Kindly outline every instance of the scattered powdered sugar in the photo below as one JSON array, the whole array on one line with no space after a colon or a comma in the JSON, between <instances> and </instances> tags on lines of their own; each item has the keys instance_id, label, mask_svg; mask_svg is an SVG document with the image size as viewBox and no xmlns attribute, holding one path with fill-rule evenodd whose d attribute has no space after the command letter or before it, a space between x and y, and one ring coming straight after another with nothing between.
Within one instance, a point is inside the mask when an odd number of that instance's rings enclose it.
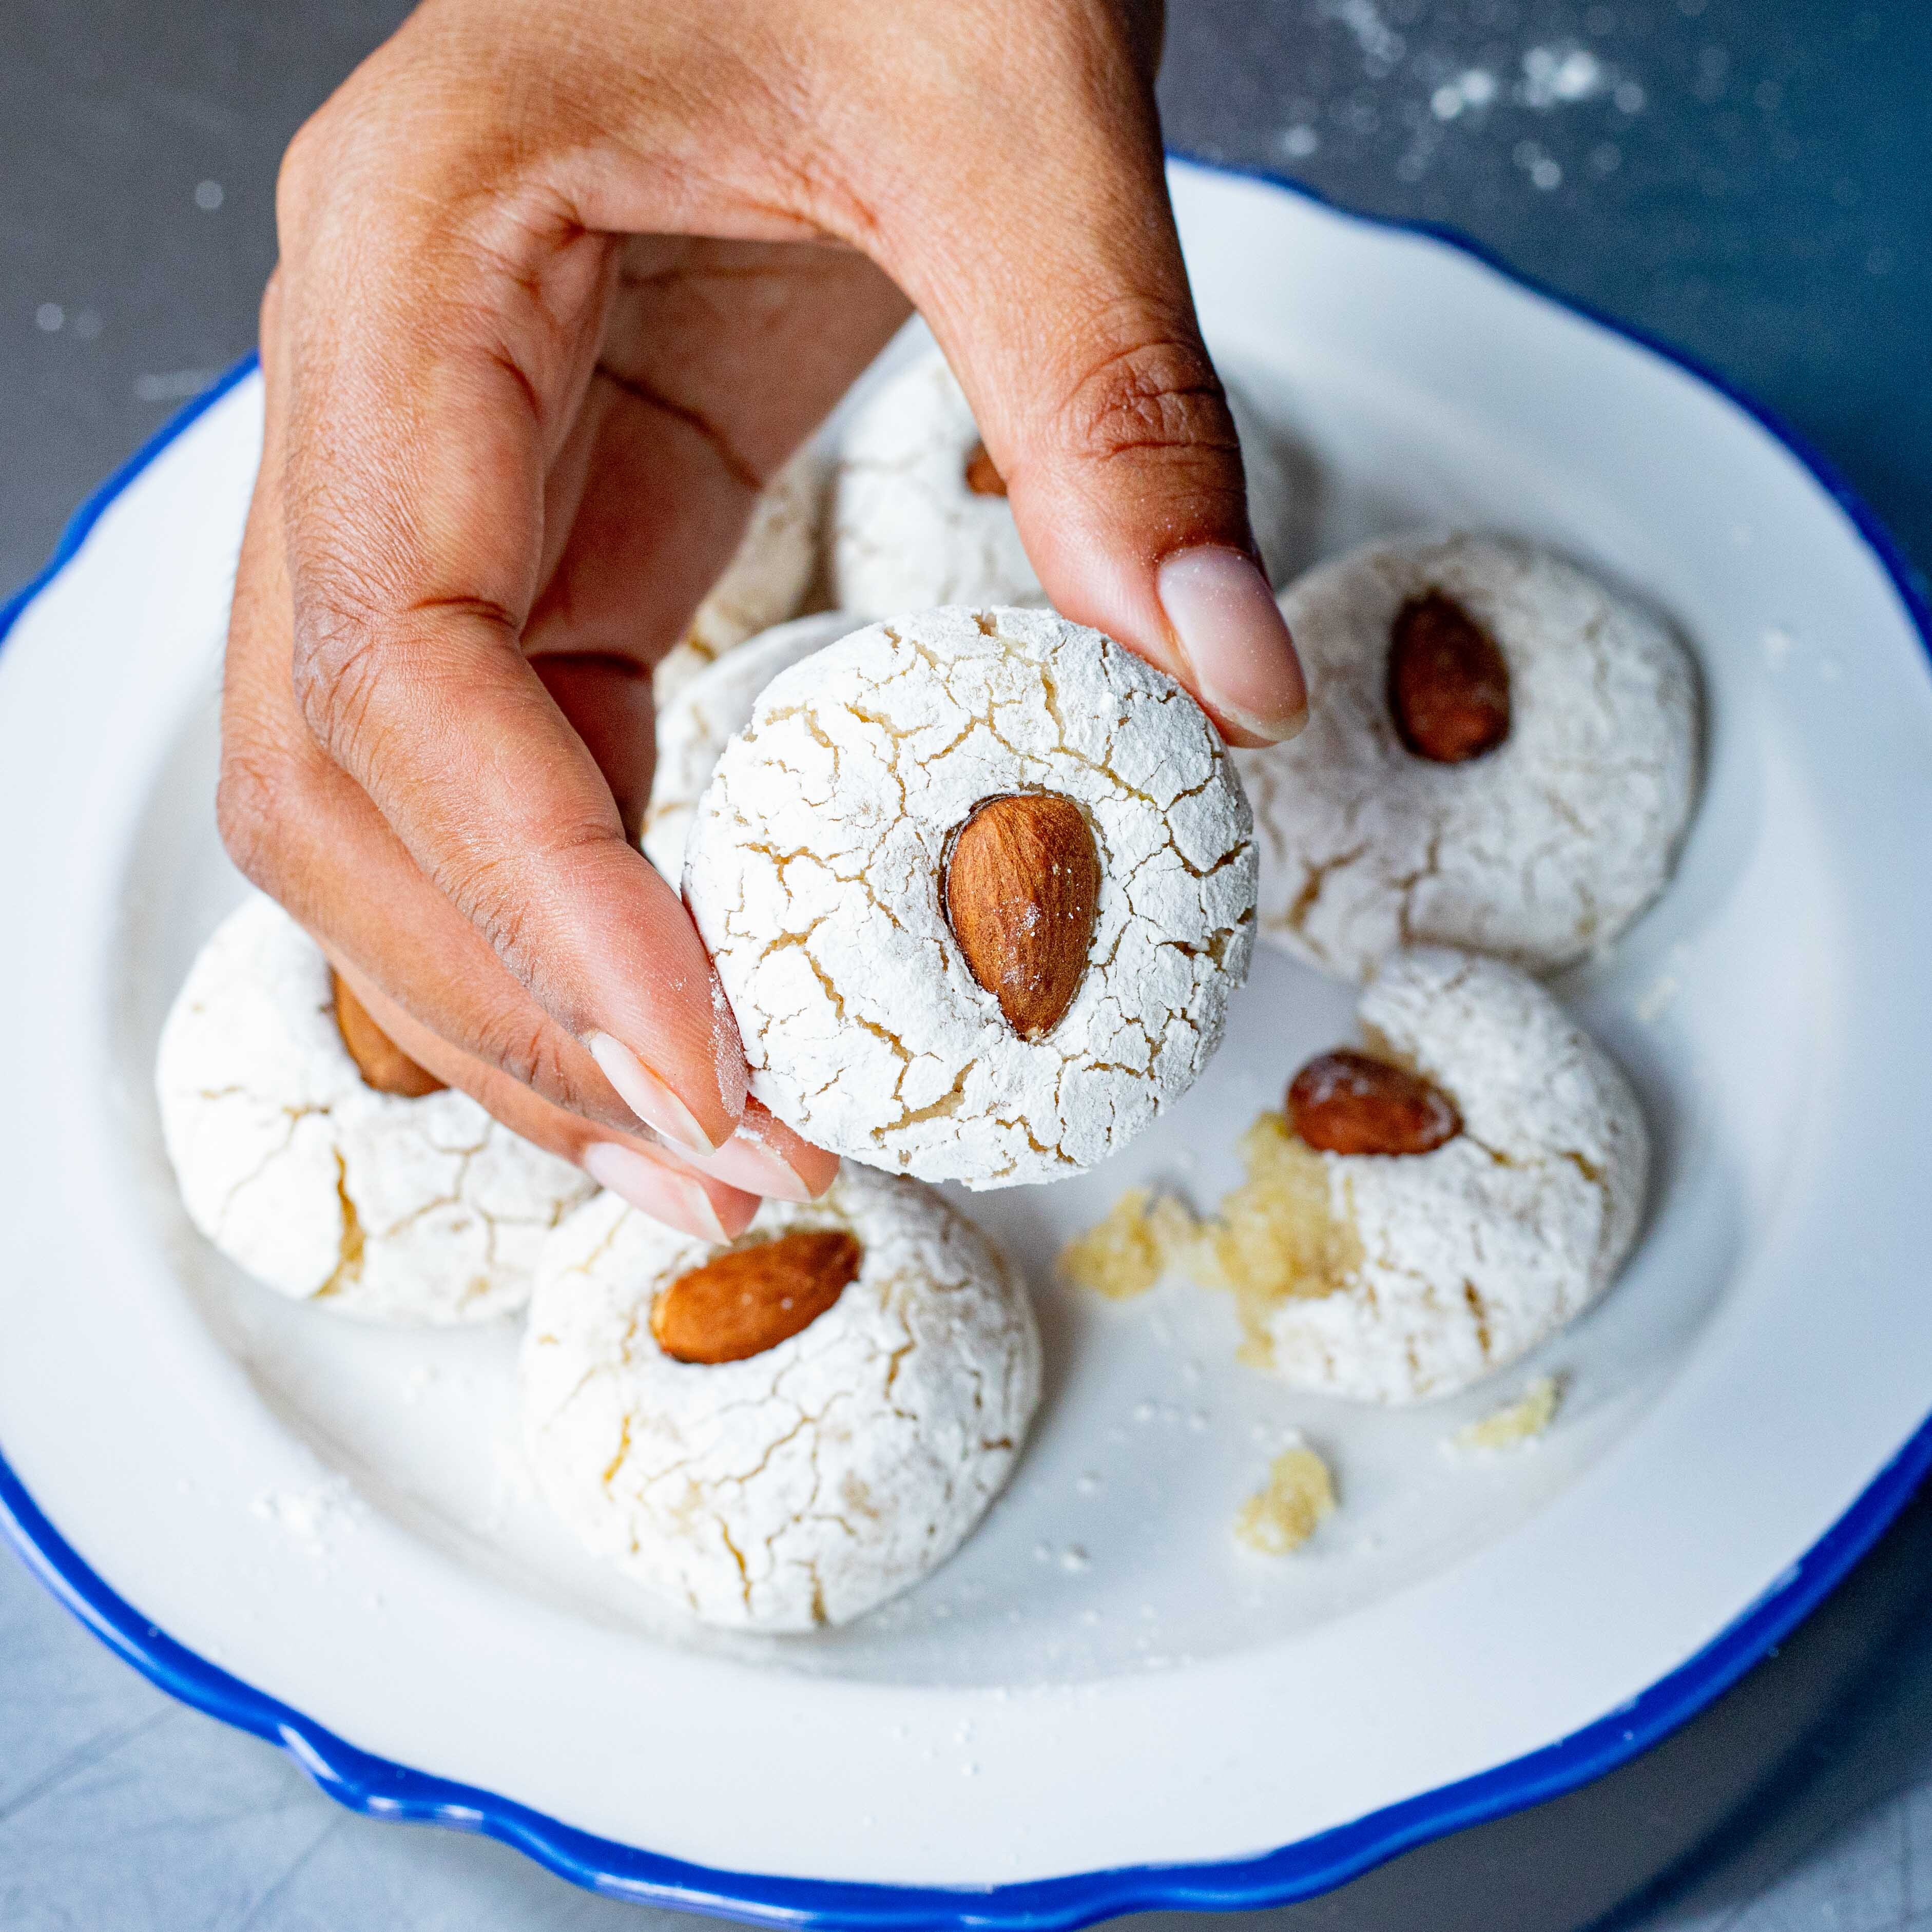
<instances>
[{"instance_id":1,"label":"scattered powdered sugar","mask_svg":"<svg viewBox=\"0 0 1932 1932\"><path fill-rule=\"evenodd\" d=\"M1340 23L1351 34L1360 50L1366 69L1372 74L1388 73L1402 58L1406 49L1403 36L1388 25L1373 0L1321 0L1321 17Z\"/></svg>"},{"instance_id":2,"label":"scattered powdered sugar","mask_svg":"<svg viewBox=\"0 0 1932 1932\"><path fill-rule=\"evenodd\" d=\"M1572 44L1568 46L1540 46L1528 49L1522 57L1522 78L1517 89L1517 98L1532 110L1546 112L1556 107L1588 100L1610 89L1615 84L1610 72L1597 56L1586 48Z\"/></svg>"},{"instance_id":3,"label":"scattered powdered sugar","mask_svg":"<svg viewBox=\"0 0 1932 1932\"><path fill-rule=\"evenodd\" d=\"M1623 158L1614 142L1600 140L1586 154L1555 151L1525 133L1524 117L1547 124L1554 116L1600 102L1612 134L1646 107L1646 86L1601 44L1615 23L1600 8L1586 17L1594 46L1574 37L1541 38L1511 50L1487 36L1456 43L1412 26L1405 33L1373 0L1317 0L1315 16L1346 32L1373 91L1348 88L1339 74L1328 78L1328 117L1338 123L1344 139L1370 137L1384 127L1406 127L1409 137L1395 165L1400 178L1414 183L1427 173L1451 136L1465 144L1492 128L1506 131L1504 153L1534 188L1546 192L1562 186L1568 169L1600 180L1615 171ZM1314 105L1323 88L1318 76L1310 80L1311 96L1290 101L1293 117L1276 140L1279 152L1292 161L1307 159L1323 146ZM1698 84L1700 99L1715 99L1708 68L1724 50L1707 49Z\"/></svg>"},{"instance_id":4,"label":"scattered powdered sugar","mask_svg":"<svg viewBox=\"0 0 1932 1932\"><path fill-rule=\"evenodd\" d=\"M1431 96L1431 110L1438 121L1454 121L1466 111L1485 110L1494 102L1500 88L1496 74L1486 68L1468 68L1438 86Z\"/></svg>"},{"instance_id":5,"label":"scattered powdered sugar","mask_svg":"<svg viewBox=\"0 0 1932 1932\"><path fill-rule=\"evenodd\" d=\"M253 1512L272 1525L305 1554L320 1561L332 1556L339 1538L356 1528L364 1508L346 1478L335 1474L302 1488L272 1488L260 1492L252 1504Z\"/></svg>"}]
</instances>

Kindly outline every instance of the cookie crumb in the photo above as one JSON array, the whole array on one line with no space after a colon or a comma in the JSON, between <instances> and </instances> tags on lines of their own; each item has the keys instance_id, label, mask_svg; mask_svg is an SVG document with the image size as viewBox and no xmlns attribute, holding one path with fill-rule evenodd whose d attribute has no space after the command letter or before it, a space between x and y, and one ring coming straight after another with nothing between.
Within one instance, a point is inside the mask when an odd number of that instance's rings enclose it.
<instances>
[{"instance_id":1,"label":"cookie crumb","mask_svg":"<svg viewBox=\"0 0 1932 1932\"><path fill-rule=\"evenodd\" d=\"M1272 1462L1268 1485L1245 1501L1235 1519L1234 1534L1238 1541L1259 1554L1271 1556L1285 1556L1305 1543L1336 1507L1336 1499L1332 1473L1321 1456L1305 1445L1298 1444L1286 1450Z\"/></svg>"},{"instance_id":2,"label":"cookie crumb","mask_svg":"<svg viewBox=\"0 0 1932 1932\"><path fill-rule=\"evenodd\" d=\"M1352 1223L1334 1213L1328 1173L1321 1156L1299 1141L1283 1114L1270 1112L1258 1118L1239 1144L1249 1178L1226 1196L1192 1252L1193 1272L1201 1286L1232 1292L1246 1336L1239 1358L1252 1366L1267 1367L1273 1359L1268 1316L1276 1304L1291 1298L1326 1295L1342 1288L1360 1264L1362 1250Z\"/></svg>"},{"instance_id":3,"label":"cookie crumb","mask_svg":"<svg viewBox=\"0 0 1932 1932\"><path fill-rule=\"evenodd\" d=\"M1065 1280L1114 1300L1135 1298L1154 1287L1171 1268L1185 1265L1202 1237L1202 1224L1186 1204L1173 1196L1137 1186L1124 1191L1102 1220L1065 1244L1058 1257L1058 1269Z\"/></svg>"},{"instance_id":4,"label":"cookie crumb","mask_svg":"<svg viewBox=\"0 0 1932 1932\"><path fill-rule=\"evenodd\" d=\"M1465 1426L1448 1438L1448 1446L1462 1454L1493 1454L1517 1450L1538 1439L1547 1430L1558 1410L1563 1394L1562 1383L1556 1376L1544 1376L1532 1381L1516 1400Z\"/></svg>"}]
</instances>

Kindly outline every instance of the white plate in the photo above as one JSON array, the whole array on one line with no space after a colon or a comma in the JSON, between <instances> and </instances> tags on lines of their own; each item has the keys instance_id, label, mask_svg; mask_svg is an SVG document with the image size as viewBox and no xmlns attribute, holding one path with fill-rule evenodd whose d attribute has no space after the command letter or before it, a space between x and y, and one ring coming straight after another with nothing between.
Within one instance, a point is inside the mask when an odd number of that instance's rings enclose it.
<instances>
[{"instance_id":1,"label":"white plate","mask_svg":"<svg viewBox=\"0 0 1932 1932\"><path fill-rule=\"evenodd\" d=\"M728 1640L672 1620L595 1568L536 1507L513 1449L511 1330L451 1336L362 1330L253 1290L192 1234L172 1195L149 1091L157 1028L195 949L238 892L212 822L218 643L260 428L259 383L246 376L115 487L76 550L21 612L0 664L0 903L8 909L0 991L14 1046L0 1120L0 1201L10 1262L0 1288L0 1502L43 1574L102 1634L178 1694L284 1742L347 1802L496 1832L573 1876L636 1895L826 1922L1063 1924L1160 1903L1264 1904L1328 1885L1408 1842L1574 1784L1682 1719L1777 1637L1875 1533L1926 1459L1932 1335L1919 1209L1931 1181L1932 692L1918 630L1882 546L1787 446L1704 380L1432 238L1360 223L1262 183L1179 167L1174 190L1209 335L1310 452L1322 486L1321 548L1420 523L1493 525L1552 540L1654 598L1694 643L1710 697L1708 785L1679 878L1617 953L1562 985L1639 1082L1663 1156L1642 1247L1601 1309L1521 1370L1456 1401L1393 1414L1293 1396L1234 1364L1229 1306L1180 1287L1117 1309L1052 1288L1050 1256L1130 1181L1160 1174L1211 1200L1236 1175L1233 1142L1306 1052L1348 1036L1349 998L1303 970L1264 957L1211 1073L1139 1146L1090 1178L970 1202L1033 1270L1048 1344L1048 1397L1014 1485L960 1558L916 1592L847 1631L806 1640ZM1301 1428L1336 1465L1345 1506L1304 1553L1272 1564L1236 1550L1230 1520L1288 1427ZM1537 1449L1487 1465L1446 1456L1442 1438L1546 1367L1570 1377L1558 1426Z\"/></svg>"}]
</instances>

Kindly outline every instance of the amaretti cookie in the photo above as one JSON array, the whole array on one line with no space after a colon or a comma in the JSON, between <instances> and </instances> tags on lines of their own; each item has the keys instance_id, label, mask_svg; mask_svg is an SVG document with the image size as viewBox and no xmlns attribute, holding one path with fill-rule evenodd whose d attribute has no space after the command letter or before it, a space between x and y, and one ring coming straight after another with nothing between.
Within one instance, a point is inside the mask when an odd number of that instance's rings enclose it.
<instances>
[{"instance_id":1,"label":"amaretti cookie","mask_svg":"<svg viewBox=\"0 0 1932 1932\"><path fill-rule=\"evenodd\" d=\"M747 529L732 560L695 611L685 636L658 666L653 680L657 700L663 704L708 664L799 610L817 570L829 466L823 452L808 444L778 472L754 503Z\"/></svg>"},{"instance_id":2,"label":"amaretti cookie","mask_svg":"<svg viewBox=\"0 0 1932 1932\"><path fill-rule=\"evenodd\" d=\"M739 1023L758 1099L808 1140L872 1165L979 1188L1050 1179L1084 1168L1126 1144L1205 1067L1250 957L1256 862L1250 812L1226 752L1206 716L1176 682L1103 636L1043 610L939 609L866 627L774 679L720 759L687 843L684 892Z\"/></svg>"},{"instance_id":3,"label":"amaretti cookie","mask_svg":"<svg viewBox=\"0 0 1932 1932\"><path fill-rule=\"evenodd\" d=\"M1280 599L1310 681L1310 724L1291 742L1237 755L1262 838L1261 935L1326 970L1360 980L1395 946L1436 941L1493 952L1538 971L1560 967L1612 940L1648 904L1668 878L1695 798L1700 739L1698 684L1687 652L1663 626L1571 564L1526 544L1468 535L1442 542L1398 540L1361 548L1310 572Z\"/></svg>"},{"instance_id":4,"label":"amaretti cookie","mask_svg":"<svg viewBox=\"0 0 1932 1932\"><path fill-rule=\"evenodd\" d=\"M838 602L848 608L887 611L940 604L1038 604L1047 602L1007 504L1005 483L986 453L965 395L936 346L884 383L855 415L841 442L832 484L830 545L833 586ZM1300 541L1294 493L1277 439L1237 383L1223 382L1246 470L1251 530L1275 582L1292 566Z\"/></svg>"},{"instance_id":5,"label":"amaretti cookie","mask_svg":"<svg viewBox=\"0 0 1932 1932\"><path fill-rule=\"evenodd\" d=\"M190 1217L215 1246L266 1286L339 1313L402 1325L465 1323L516 1312L528 1300L538 1248L562 1215L595 1191L580 1170L518 1138L465 1094L442 1087L386 1040L334 976L316 944L272 900L253 894L214 933L197 958L163 1028L156 1082L165 1141Z\"/></svg>"},{"instance_id":6,"label":"amaretti cookie","mask_svg":"<svg viewBox=\"0 0 1932 1932\"><path fill-rule=\"evenodd\" d=\"M721 1249L652 1222L607 1193L571 1216L545 1246L523 1351L521 1382L526 1450L542 1493L584 1542L653 1592L713 1624L788 1632L844 1622L904 1589L950 1556L976 1523L1012 1468L1039 1396L1040 1346L1028 1297L996 1250L936 1192L918 1185L847 1167L823 1200L801 1207L767 1202L745 1236Z\"/></svg>"},{"instance_id":7,"label":"amaretti cookie","mask_svg":"<svg viewBox=\"0 0 1932 1932\"><path fill-rule=\"evenodd\" d=\"M684 846L692 816L726 742L749 721L759 692L778 673L857 628L865 620L844 611L803 616L772 627L706 667L660 704L656 722L656 760L651 794L641 832L640 847L662 874L674 885L681 884Z\"/></svg>"},{"instance_id":8,"label":"amaretti cookie","mask_svg":"<svg viewBox=\"0 0 1932 1932\"><path fill-rule=\"evenodd\" d=\"M1604 1292L1626 1256L1639 1227L1647 1169L1648 1138L1636 1099L1622 1073L1540 984L1507 963L1438 947L1391 955L1364 994L1358 1012L1370 1051L1324 1054L1296 1075L1286 1115L1264 1115L1245 1143L1250 1179L1226 1201L1207 1234L1215 1272L1235 1292L1250 1360L1300 1390L1395 1404L1448 1394L1510 1363L1562 1328Z\"/></svg>"}]
</instances>

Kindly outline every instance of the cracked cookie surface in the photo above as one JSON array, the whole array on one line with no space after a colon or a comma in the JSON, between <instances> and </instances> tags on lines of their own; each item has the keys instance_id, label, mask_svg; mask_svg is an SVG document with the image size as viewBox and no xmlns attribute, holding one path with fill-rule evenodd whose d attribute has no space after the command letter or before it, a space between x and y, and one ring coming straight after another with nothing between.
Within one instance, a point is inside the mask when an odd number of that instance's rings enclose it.
<instances>
[{"instance_id":1,"label":"cracked cookie surface","mask_svg":"<svg viewBox=\"0 0 1932 1932\"><path fill-rule=\"evenodd\" d=\"M683 637L657 667L652 682L657 700L662 704L708 664L799 610L816 570L830 468L824 453L808 444L778 472L754 501L746 532L729 564L698 608Z\"/></svg>"},{"instance_id":2,"label":"cracked cookie surface","mask_svg":"<svg viewBox=\"0 0 1932 1932\"><path fill-rule=\"evenodd\" d=\"M1622 1074L1544 988L1507 963L1442 948L1419 948L1388 958L1360 1001L1363 1030L1390 1057L1424 1074L1454 1101L1463 1124L1459 1135L1427 1154L1391 1156L1318 1154L1301 1146L1272 1115L1281 1164L1324 1170L1328 1231L1324 1269L1295 1278L1242 1264L1268 1251L1257 1241L1214 1243L1250 1336L1246 1356L1300 1389L1389 1404L1450 1394L1520 1358L1582 1312L1606 1289L1634 1242L1642 1213L1648 1140L1636 1097Z\"/></svg>"},{"instance_id":3,"label":"cracked cookie surface","mask_svg":"<svg viewBox=\"0 0 1932 1932\"><path fill-rule=\"evenodd\" d=\"M694 812L727 741L749 722L758 693L777 674L859 627L866 620L850 613L828 611L772 626L702 669L660 705L656 724L656 764L640 844L660 873L675 886L681 884L684 847Z\"/></svg>"},{"instance_id":4,"label":"cracked cookie surface","mask_svg":"<svg viewBox=\"0 0 1932 1932\"><path fill-rule=\"evenodd\" d=\"M758 1099L808 1139L870 1165L980 1188L1052 1179L1084 1168L1124 1146L1198 1076L1219 1042L1228 998L1245 976L1251 952L1256 860L1249 808L1218 734L1180 686L1101 634L1040 610L944 608L866 627L774 680L719 760L687 844L684 892L740 1024ZM1100 863L1098 900L1084 970L1064 1016L1039 1038L1020 1037L967 964L942 903L950 841L987 800L1037 790L1072 800L1092 832Z\"/></svg>"},{"instance_id":5,"label":"cracked cookie surface","mask_svg":"<svg viewBox=\"0 0 1932 1932\"><path fill-rule=\"evenodd\" d=\"M520 1139L464 1094L446 1088L417 1099L377 1092L364 1082L338 1029L328 962L314 943L275 903L256 893L223 922L198 956L164 1024L157 1059L157 1089L166 1144L190 1217L214 1245L257 1280L286 1295L363 1319L410 1325L469 1322L514 1313L526 1302L542 1241L564 1214L595 1190L578 1168Z\"/></svg>"},{"instance_id":6,"label":"cracked cookie surface","mask_svg":"<svg viewBox=\"0 0 1932 1932\"><path fill-rule=\"evenodd\" d=\"M1666 882L1695 798L1698 765L1699 688L1688 654L1660 624L1567 562L1524 544L1466 535L1441 542L1407 539L1369 545L1311 571L1280 599L1310 682L1310 722L1294 741L1235 757L1254 806L1262 848L1260 936L1325 970L1359 981L1396 946L1426 942L1472 946L1538 970L1558 968L1616 938ZM1496 643L1508 666L1511 718L1504 742L1466 764L1436 764L1405 748L1390 712L1387 682L1392 625L1405 606L1433 591L1454 599Z\"/></svg>"},{"instance_id":7,"label":"cracked cookie surface","mask_svg":"<svg viewBox=\"0 0 1932 1932\"><path fill-rule=\"evenodd\" d=\"M974 489L967 469L981 444L970 406L942 354L935 346L882 386L854 416L841 443L833 478L830 522L832 578L838 602L848 608L888 611L947 604L1042 605L1048 601L1026 554L1004 494ZM1223 382L1240 442L1247 480L1250 526L1274 581L1280 583L1305 542L1287 466L1274 434L1236 382Z\"/></svg>"},{"instance_id":8,"label":"cracked cookie surface","mask_svg":"<svg viewBox=\"0 0 1932 1932\"><path fill-rule=\"evenodd\" d=\"M650 1220L606 1193L570 1216L544 1247L522 1354L521 1392L526 1450L543 1495L584 1543L653 1592L712 1624L787 1632L847 1622L911 1585L956 1550L1008 1478L1038 1400L1040 1350L1026 1290L991 1243L938 1195L919 1184L848 1168L821 1202L801 1205L766 1202L736 1250L803 1228L842 1229L861 1244L859 1271L829 1309L778 1346L742 1360L710 1364L672 1360L653 1336L652 1306L662 1291L724 1250Z\"/></svg>"}]
</instances>

